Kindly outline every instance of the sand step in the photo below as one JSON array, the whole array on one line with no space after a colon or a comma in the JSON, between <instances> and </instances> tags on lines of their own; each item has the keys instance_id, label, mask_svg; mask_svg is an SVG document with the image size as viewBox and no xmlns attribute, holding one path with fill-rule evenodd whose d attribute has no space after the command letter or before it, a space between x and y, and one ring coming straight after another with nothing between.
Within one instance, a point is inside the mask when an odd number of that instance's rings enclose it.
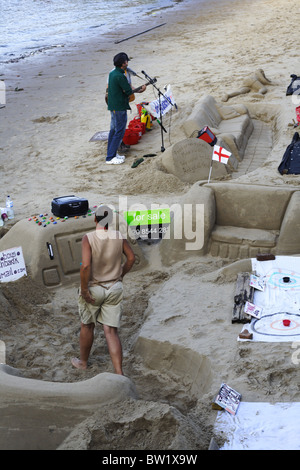
<instances>
[{"instance_id":1,"label":"sand step","mask_svg":"<svg viewBox=\"0 0 300 470\"><path fill-rule=\"evenodd\" d=\"M262 121L253 119L254 129L248 143L243 160L239 163L237 171L232 173L232 178L237 178L243 175L253 171L263 165L270 153L272 149L273 140L272 137L272 130L270 126L266 123Z\"/></svg>"}]
</instances>

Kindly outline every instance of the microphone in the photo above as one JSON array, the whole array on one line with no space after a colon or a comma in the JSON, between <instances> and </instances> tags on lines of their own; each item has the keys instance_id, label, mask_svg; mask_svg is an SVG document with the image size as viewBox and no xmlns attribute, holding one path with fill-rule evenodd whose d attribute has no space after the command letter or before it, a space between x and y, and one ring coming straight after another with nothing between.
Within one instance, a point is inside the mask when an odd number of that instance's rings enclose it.
<instances>
[{"instance_id":1,"label":"microphone","mask_svg":"<svg viewBox=\"0 0 300 470\"><path fill-rule=\"evenodd\" d=\"M147 79L151 82L153 79L149 76L148 76L146 72L142 70L141 73L144 74Z\"/></svg>"}]
</instances>

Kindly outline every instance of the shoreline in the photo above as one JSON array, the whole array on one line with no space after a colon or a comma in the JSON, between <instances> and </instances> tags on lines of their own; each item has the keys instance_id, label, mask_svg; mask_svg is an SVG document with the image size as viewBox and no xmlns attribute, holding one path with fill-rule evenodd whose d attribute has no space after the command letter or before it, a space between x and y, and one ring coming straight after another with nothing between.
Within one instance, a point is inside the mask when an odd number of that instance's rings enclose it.
<instances>
[{"instance_id":1,"label":"shoreline","mask_svg":"<svg viewBox=\"0 0 300 470\"><path fill-rule=\"evenodd\" d=\"M1 56L0 67L10 64L17 63L27 58L31 58L37 54L42 54L48 50L59 47L65 47L66 50L70 50L75 47L82 45L84 47L89 43L110 34L116 29L114 25L114 16L118 15L119 21L118 29L125 27L132 29L136 23L142 22L141 24L151 17L155 20L156 15L175 9L181 9L186 3L194 0L165 0L171 4L163 6L159 6L147 4L145 9L135 8L135 17L132 11L132 6L130 10L125 9L125 14L127 11L127 16L123 17L116 13L116 9L110 11L110 16L105 10L101 10L101 14L98 18L99 12L97 9L93 12L89 9L83 12L83 19L75 22L75 29L61 35L60 32L53 31L53 36L46 43L43 33L40 40L27 38L31 43L21 48L19 53L14 50ZM101 24L94 24L95 19L94 15L92 20L92 13L97 16L98 20ZM2 44L1 46L5 51L8 44ZM59 16L56 21L62 21ZM53 28L52 23L48 28ZM52 16L56 13L54 9ZM14 21L18 21L17 17Z\"/></svg>"}]
</instances>

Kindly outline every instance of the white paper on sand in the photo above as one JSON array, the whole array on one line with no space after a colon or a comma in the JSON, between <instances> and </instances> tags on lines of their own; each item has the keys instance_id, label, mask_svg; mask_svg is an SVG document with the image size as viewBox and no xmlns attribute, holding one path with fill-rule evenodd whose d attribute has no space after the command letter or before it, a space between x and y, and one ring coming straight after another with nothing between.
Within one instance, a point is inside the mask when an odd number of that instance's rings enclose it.
<instances>
[{"instance_id":1,"label":"white paper on sand","mask_svg":"<svg viewBox=\"0 0 300 470\"><path fill-rule=\"evenodd\" d=\"M0 282L7 282L14 281L26 275L27 275L25 263L22 250L22 247L17 247L9 249L0 252Z\"/></svg>"},{"instance_id":2,"label":"white paper on sand","mask_svg":"<svg viewBox=\"0 0 300 470\"><path fill-rule=\"evenodd\" d=\"M300 450L300 442L299 438L300 428L300 403L277 403L273 404L258 402L241 402L237 415L232 415L223 411L218 412L214 427L217 442L219 437L226 441L219 450Z\"/></svg>"},{"instance_id":3,"label":"white paper on sand","mask_svg":"<svg viewBox=\"0 0 300 470\"><path fill-rule=\"evenodd\" d=\"M253 304L259 306L262 310L259 318L252 318L251 322L243 325L242 331L246 329L253 334L253 339L249 341L273 342L300 342L300 257L280 256L276 256L276 260L258 261L252 258L252 269L264 284L264 290L262 291L256 289L254 295ZM285 326L283 320L289 320L289 325ZM248 341L244 339L238 337L238 341ZM284 281L288 276L289 282Z\"/></svg>"},{"instance_id":4,"label":"white paper on sand","mask_svg":"<svg viewBox=\"0 0 300 470\"><path fill-rule=\"evenodd\" d=\"M89 141L91 142L98 141L107 141L108 139L109 131L99 131L93 135Z\"/></svg>"}]
</instances>

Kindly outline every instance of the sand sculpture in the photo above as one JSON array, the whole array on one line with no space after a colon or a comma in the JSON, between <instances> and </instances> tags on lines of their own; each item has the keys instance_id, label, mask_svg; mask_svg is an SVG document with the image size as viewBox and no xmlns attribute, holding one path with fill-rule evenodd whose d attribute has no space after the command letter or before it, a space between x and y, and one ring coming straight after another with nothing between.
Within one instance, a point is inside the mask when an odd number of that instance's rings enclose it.
<instances>
[{"instance_id":1,"label":"sand sculpture","mask_svg":"<svg viewBox=\"0 0 300 470\"><path fill-rule=\"evenodd\" d=\"M180 204L202 204L206 207L202 222L204 227L203 242L197 251L197 255L206 255L210 249L210 236L216 225L226 230L213 235L222 235L223 239L217 239L220 246L228 244L244 246L244 232L263 230L264 236L272 234L278 243L277 248L280 253L298 253L300 244L297 223L294 215L299 205L300 192L293 189L280 191L284 196L284 201L276 188L272 187L267 190L272 196L276 196L281 204L276 220L279 226L265 226L268 218L261 214L264 225L256 227L243 226L239 216L240 209L243 208L246 219L257 218L259 206L253 207L253 194L259 200L264 200L263 186L248 187L246 200L243 205L238 199L245 189L242 184L234 192L231 184L218 186L196 183L181 199ZM39 402L47 405L51 402L55 408L57 402L67 402L69 407L85 406L87 394L90 403L102 403L121 402L127 398L136 398L134 387L129 379L109 374L100 374L89 380L78 383L61 383L45 382L20 377L17 371L2 363L0 370L0 384L1 396L8 397L8 403L21 404L28 400L34 404L37 398ZM79 272L79 263L78 241L83 231L80 221L72 221L72 225L77 224L78 232L71 230L74 235L73 244L75 257L71 258L65 248L69 244L70 226L66 221L60 239L54 229L50 232L52 245L59 241L55 258L57 265L54 270L47 251L45 234L50 234L37 226L29 225L27 221L21 221L10 230L9 244L5 236L1 241L0 250L23 243L29 248L25 253L26 262L32 270L37 279L41 276L47 288L74 281ZM189 335L182 349L178 349L179 353L175 364L180 377L187 361L191 366L191 373L186 375L190 387L194 386L194 365L200 364L197 370L196 392L207 380L208 386L203 388L202 393L209 393L213 379L204 342L198 353L200 335L202 343L205 334L197 329L199 320L198 311L195 307L194 318L195 327L192 331L194 344L192 348L188 343ZM197 164L199 173L194 174L195 167L189 167L189 162L180 160L180 153L187 147L187 154L194 147L204 147L199 141L190 138L177 144L172 155L165 153L164 158L165 168L183 180L192 183L201 179L201 165ZM182 335L182 325L187 325L184 308L185 295L190 289L192 293L198 292L200 282L195 278L192 283L187 275L182 280L182 274L178 273L178 279L171 280L168 286L176 292L181 285L182 294L178 309L181 313L176 316L168 304L159 311L159 318L156 322L157 328L161 328L161 318L165 313L164 324L168 326L173 322L178 322L180 327L174 329ZM135 350L146 357L149 363L157 364L153 353L161 353L161 348L153 349L153 342L157 345L159 341L165 341L153 327L153 320L149 314L148 323L144 326ZM242 88L224 96L222 101L227 101L232 97L253 92L255 97L262 98L268 91L267 86L273 84L265 76L264 72L260 69L244 81ZM167 265L186 259L189 254L195 257L195 250L185 252L185 244L192 240L182 238L177 240L163 240L159 247L163 264ZM232 280L240 270L250 270L249 266L240 266L249 263L248 252L245 260L233 267L224 268L221 274L228 280ZM237 117L239 121L238 131L243 136L243 122L249 123L249 117L245 111L236 109L230 118ZM223 195L227 196L229 213L226 223L220 216L225 212L219 209ZM219 285L218 289L223 289L221 296L229 305L232 297L226 285ZM175 347L169 347L165 343L164 358L173 357L177 342L172 337L170 344L174 341ZM183 213L194 231L198 228L194 213ZM213 284L215 273L205 278L206 284L202 289L202 299L209 281ZM136 244L137 254L141 256L137 269L144 267L144 259ZM237 229L244 229L241 239L237 240ZM44 250L41 256L35 257L41 246ZM234 217L231 211L233 205L238 216ZM293 233L292 239L283 235ZM230 214L232 220L230 227L228 223ZM215 321L220 321L216 312ZM251 124L247 127L251 135ZM172 298L177 302L176 294ZM206 180L207 167L204 171ZM170 309L173 316L168 316ZM5 351L0 351L5 358ZM178 343L183 341L179 336ZM193 305L197 306L197 298ZM233 152L238 158L238 152ZM226 268L229 272L226 278ZM182 361L182 351L185 361ZM158 311L153 310L158 316ZM222 115L221 121L225 120Z\"/></svg>"},{"instance_id":2,"label":"sand sculpture","mask_svg":"<svg viewBox=\"0 0 300 470\"><path fill-rule=\"evenodd\" d=\"M188 119L183 122L182 127L185 134L188 138L196 138L199 131L207 125L217 138L217 144L225 148L232 153L228 168L232 170L237 168L238 164L243 158L248 141L253 131L254 126L247 107L242 104L230 106L218 103L214 97L210 95L205 95L196 103Z\"/></svg>"},{"instance_id":3,"label":"sand sculpture","mask_svg":"<svg viewBox=\"0 0 300 470\"><path fill-rule=\"evenodd\" d=\"M61 403L65 402L77 406L84 405L87 403L112 403L130 397L137 397L134 386L130 380L124 376L118 376L117 374L107 373L100 374L90 379L74 383L57 383L20 377L17 370L6 365L0 364L0 389L1 397L9 395L11 400L12 396L16 401L29 403L30 401L50 402L54 399L59 399ZM2 399L2 403L6 400Z\"/></svg>"},{"instance_id":4,"label":"sand sculpture","mask_svg":"<svg viewBox=\"0 0 300 470\"><path fill-rule=\"evenodd\" d=\"M272 85L272 82L266 77L264 72L262 69L258 69L250 76L243 80L241 88L230 93L226 94L222 97L222 101L226 102L231 98L240 95L246 94L250 92L253 92L253 97L258 98L262 98L266 94L268 90L267 85Z\"/></svg>"}]
</instances>

